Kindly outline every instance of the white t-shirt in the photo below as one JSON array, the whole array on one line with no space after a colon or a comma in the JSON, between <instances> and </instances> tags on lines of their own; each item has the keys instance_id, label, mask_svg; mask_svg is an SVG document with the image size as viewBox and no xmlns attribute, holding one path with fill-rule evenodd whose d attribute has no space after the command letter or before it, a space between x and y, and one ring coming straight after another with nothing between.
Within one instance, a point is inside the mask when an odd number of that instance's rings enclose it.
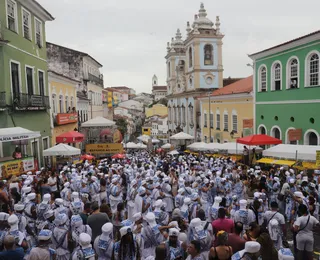
<instances>
[{"instance_id":1,"label":"white t-shirt","mask_svg":"<svg viewBox=\"0 0 320 260\"><path fill-rule=\"evenodd\" d=\"M307 215L308 216L304 216L298 217L294 223L295 226L299 226L300 229L303 229L297 233L300 235L302 234L306 235L313 236L313 230L314 228L319 222L316 218L310 215ZM310 217L307 227L306 225L309 217L310 216Z\"/></svg>"},{"instance_id":2,"label":"white t-shirt","mask_svg":"<svg viewBox=\"0 0 320 260\"><path fill-rule=\"evenodd\" d=\"M56 183L57 181L56 177L49 177L48 179L48 183L49 185L56 184L54 186L50 186L51 188L51 192L53 192L57 191L57 187Z\"/></svg>"},{"instance_id":3,"label":"white t-shirt","mask_svg":"<svg viewBox=\"0 0 320 260\"><path fill-rule=\"evenodd\" d=\"M269 221L271 218L277 220L280 225L284 225L285 223L285 219L283 215L281 213L272 211L266 211L263 215L263 216L266 221L266 222L270 222Z\"/></svg>"}]
</instances>

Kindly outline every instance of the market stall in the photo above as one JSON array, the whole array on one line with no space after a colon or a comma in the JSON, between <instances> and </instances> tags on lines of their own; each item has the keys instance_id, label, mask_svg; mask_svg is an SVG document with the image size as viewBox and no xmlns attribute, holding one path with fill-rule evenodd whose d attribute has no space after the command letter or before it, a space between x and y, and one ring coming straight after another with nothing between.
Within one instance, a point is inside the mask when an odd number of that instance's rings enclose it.
<instances>
[{"instance_id":1,"label":"market stall","mask_svg":"<svg viewBox=\"0 0 320 260\"><path fill-rule=\"evenodd\" d=\"M83 141L84 140L84 136L83 134L76 131L71 131L62 134L56 137L56 143L79 143Z\"/></svg>"},{"instance_id":2,"label":"market stall","mask_svg":"<svg viewBox=\"0 0 320 260\"><path fill-rule=\"evenodd\" d=\"M270 145L281 144L282 142L281 140L264 134L255 134L257 135L253 135L240 138L237 139L236 142L242 144L251 146L258 145Z\"/></svg>"},{"instance_id":3,"label":"market stall","mask_svg":"<svg viewBox=\"0 0 320 260\"><path fill-rule=\"evenodd\" d=\"M67 157L79 155L81 154L81 150L77 148L64 144L59 144L43 151L43 156L67 156Z\"/></svg>"},{"instance_id":4,"label":"market stall","mask_svg":"<svg viewBox=\"0 0 320 260\"><path fill-rule=\"evenodd\" d=\"M181 145L180 149L183 151L183 149L184 151L187 145L188 145L188 141L193 140L194 138L194 137L186 133L182 132L181 132L179 133L178 133L174 135L169 138L170 142L173 140L177 142L177 143Z\"/></svg>"},{"instance_id":5,"label":"market stall","mask_svg":"<svg viewBox=\"0 0 320 260\"><path fill-rule=\"evenodd\" d=\"M239 154L239 155L243 153L244 147L245 145L239 143L229 142L231 143L227 142L229 143L220 144L219 149L219 153L224 154ZM257 153L262 152L262 148L258 146L251 146L250 148L255 150Z\"/></svg>"}]
</instances>

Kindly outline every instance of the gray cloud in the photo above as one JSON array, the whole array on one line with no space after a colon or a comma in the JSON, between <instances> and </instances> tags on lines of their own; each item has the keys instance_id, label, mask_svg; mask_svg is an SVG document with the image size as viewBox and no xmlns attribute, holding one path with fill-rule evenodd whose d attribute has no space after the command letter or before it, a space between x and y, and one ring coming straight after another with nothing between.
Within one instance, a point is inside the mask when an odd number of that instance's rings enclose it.
<instances>
[{"instance_id":1,"label":"gray cloud","mask_svg":"<svg viewBox=\"0 0 320 260\"><path fill-rule=\"evenodd\" d=\"M151 79L153 74L157 74L161 84L165 84L166 78L166 70L165 66L166 44L174 35L178 27L185 34L186 21L192 22L194 16L198 11L201 1L187 0L164 0L160 1L150 0L54 0L38 0L57 20L47 23L47 40L62 45L88 53L104 65L103 70L106 86L126 85L135 89L139 92L151 92ZM262 1L250 0L234 1L204 1L210 20L215 21L216 14L220 16L221 24L221 30L225 35L223 48L224 76L238 77L247 76L252 72L246 65L250 61L247 54L262 50L311 32L319 29L318 11L320 7L320 0L309 0L305 3L298 0L276 0Z\"/></svg>"}]
</instances>

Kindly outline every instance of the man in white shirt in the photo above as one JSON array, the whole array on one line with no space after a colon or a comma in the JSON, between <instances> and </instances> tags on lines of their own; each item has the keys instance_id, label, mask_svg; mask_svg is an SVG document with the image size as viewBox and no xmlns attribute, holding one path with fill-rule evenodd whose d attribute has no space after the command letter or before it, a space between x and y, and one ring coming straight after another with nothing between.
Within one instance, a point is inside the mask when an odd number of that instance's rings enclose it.
<instances>
[{"instance_id":1,"label":"man in white shirt","mask_svg":"<svg viewBox=\"0 0 320 260\"><path fill-rule=\"evenodd\" d=\"M51 188L51 192L56 192L57 190L57 179L55 175L55 173L52 173L50 177L48 179L48 183Z\"/></svg>"}]
</instances>

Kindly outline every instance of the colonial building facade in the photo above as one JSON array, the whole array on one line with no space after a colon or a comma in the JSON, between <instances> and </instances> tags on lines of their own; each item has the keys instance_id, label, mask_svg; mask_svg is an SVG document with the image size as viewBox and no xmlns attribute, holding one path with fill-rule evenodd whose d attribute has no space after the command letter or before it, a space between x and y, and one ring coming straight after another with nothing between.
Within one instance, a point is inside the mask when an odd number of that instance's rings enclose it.
<instances>
[{"instance_id":1,"label":"colonial building facade","mask_svg":"<svg viewBox=\"0 0 320 260\"><path fill-rule=\"evenodd\" d=\"M182 131L194 136L199 139L202 133L200 118L201 118L199 101L195 97L211 93L214 89L223 88L223 82L222 45L222 40L224 36L220 31L220 21L217 15L215 25L211 20L207 18L207 13L202 3L198 15L195 16L193 24L187 23L187 33L185 41L182 38L182 34L178 28L176 35L167 46L166 65L167 63L168 109L168 119L169 133L173 134L177 132Z\"/></svg>"},{"instance_id":2,"label":"colonial building facade","mask_svg":"<svg viewBox=\"0 0 320 260\"><path fill-rule=\"evenodd\" d=\"M283 143L314 145L320 145L320 117L319 113L320 101L319 97L320 95L320 30L257 53L250 55L254 63L254 72L255 106L255 128L257 133L264 133L282 139Z\"/></svg>"}]
</instances>

